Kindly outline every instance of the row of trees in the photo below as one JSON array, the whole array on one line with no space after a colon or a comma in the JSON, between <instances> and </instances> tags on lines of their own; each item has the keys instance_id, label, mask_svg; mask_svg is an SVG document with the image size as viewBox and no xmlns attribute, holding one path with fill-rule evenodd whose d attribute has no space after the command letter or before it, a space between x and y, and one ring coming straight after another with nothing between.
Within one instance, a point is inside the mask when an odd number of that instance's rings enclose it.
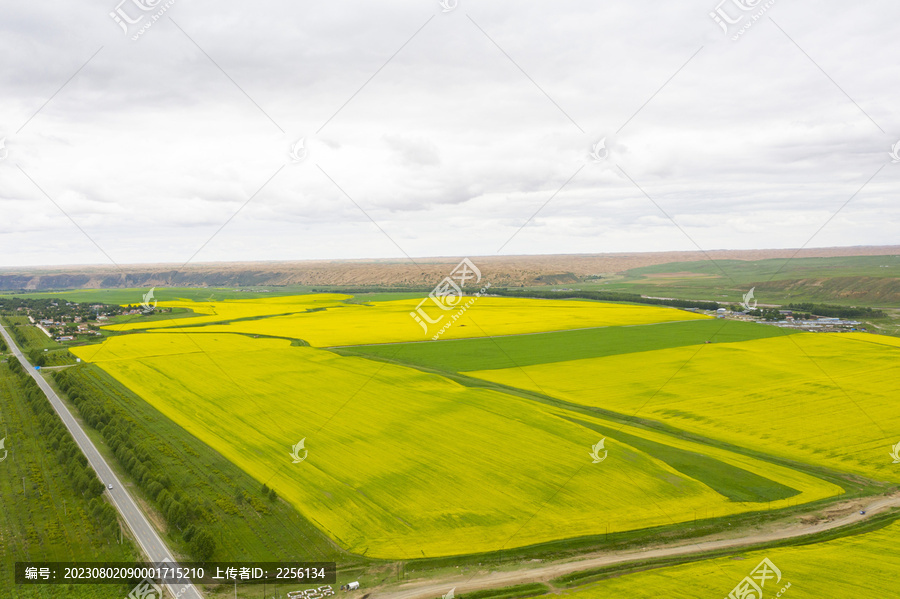
<instances>
[{"instance_id":1,"label":"row of trees","mask_svg":"<svg viewBox=\"0 0 900 599\"><path fill-rule=\"evenodd\" d=\"M492 287L489 293L502 296L537 298L546 299L567 299L572 298L619 302L626 302L656 305L663 305L681 308L693 308L705 310L717 310L719 306L718 302L671 299L647 298L639 294L608 291L563 291L559 292L535 290L523 290Z\"/></svg>"},{"instance_id":2,"label":"row of trees","mask_svg":"<svg viewBox=\"0 0 900 599\"><path fill-rule=\"evenodd\" d=\"M574 298L671 306L681 308L693 308L705 310L717 310L720 306L719 302L672 299L646 298L639 294L609 291L551 291L502 288L492 287L489 293L502 296L550 299L563 299ZM801 313L794 316L809 319L814 315L826 317L835 317L853 319L872 319L885 317L885 313L881 310L864 307L856 307L825 304L803 303L792 303L782 308ZM381 292L395 292L430 291L430 288L408 287L362 287L326 289L312 289L313 292L321 292L355 294ZM768 320L780 320L781 317L768 310L759 309L748 313ZM743 307L733 303L729 308L733 311L743 311ZM586 278L603 278L593 275Z\"/></svg>"},{"instance_id":3,"label":"row of trees","mask_svg":"<svg viewBox=\"0 0 900 599\"><path fill-rule=\"evenodd\" d=\"M101 434L118 461L152 500L169 524L180 531L194 558L199 561L207 561L215 553L215 542L209 532L193 523L203 519L203 509L190 497L184 496L175 486L169 475L155 459L131 420L112 402L81 379L78 368L58 371L54 375L57 383L77 407L85 422Z\"/></svg>"},{"instance_id":4,"label":"row of trees","mask_svg":"<svg viewBox=\"0 0 900 599\"><path fill-rule=\"evenodd\" d=\"M787 305L787 308L796 311L806 312L826 317L830 317L852 319L866 319L885 318L885 313L881 310L865 307L845 306L826 304L802 303L792 303Z\"/></svg>"},{"instance_id":5,"label":"row of trees","mask_svg":"<svg viewBox=\"0 0 900 599\"><path fill-rule=\"evenodd\" d=\"M28 341L21 329L21 325L8 325L6 329L11 335L20 348L25 348L29 347Z\"/></svg>"},{"instance_id":6,"label":"row of trees","mask_svg":"<svg viewBox=\"0 0 900 599\"><path fill-rule=\"evenodd\" d=\"M39 349L34 349L27 352L28 359L33 365L38 366L46 366L48 361L46 355L49 352L45 352ZM20 342L20 346L22 346L21 341Z\"/></svg>"},{"instance_id":7,"label":"row of trees","mask_svg":"<svg viewBox=\"0 0 900 599\"><path fill-rule=\"evenodd\" d=\"M656 305L664 305L682 308L694 308L706 310L716 310L719 306L718 302L671 299L648 298L634 293L604 291L550 291L501 288L491 287L490 294L504 296L549 299L565 299L572 298L589 299L603 301L626 302ZM383 292L430 292L432 287L386 287L370 286L327 289L321 289L313 288L311 292L357 294Z\"/></svg>"},{"instance_id":8,"label":"row of trees","mask_svg":"<svg viewBox=\"0 0 900 599\"><path fill-rule=\"evenodd\" d=\"M883 318L885 315L883 311L866 307L851 307L825 304L803 303L792 303L783 308L792 310L794 319L808 320L818 317L830 317L850 319L866 319ZM769 321L777 321L785 319L777 308L754 309L745 313L753 316L757 316ZM734 304L729 308L733 311L743 311L741 306Z\"/></svg>"},{"instance_id":9,"label":"row of trees","mask_svg":"<svg viewBox=\"0 0 900 599\"><path fill-rule=\"evenodd\" d=\"M93 524L105 538L115 537L118 529L118 516L116 510L101 498L105 487L94 471L42 391L17 360L10 359L9 368L19 379L22 385L26 401L30 408L35 413L41 432L41 437L53 452L57 460L68 474L68 478L74 490L82 495L88 502L88 510L94 519Z\"/></svg>"}]
</instances>

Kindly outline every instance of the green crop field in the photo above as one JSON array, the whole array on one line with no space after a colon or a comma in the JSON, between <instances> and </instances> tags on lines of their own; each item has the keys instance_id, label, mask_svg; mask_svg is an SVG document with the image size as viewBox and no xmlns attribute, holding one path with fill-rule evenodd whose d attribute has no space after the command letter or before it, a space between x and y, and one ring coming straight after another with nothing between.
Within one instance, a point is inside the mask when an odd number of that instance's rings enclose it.
<instances>
[{"instance_id":1,"label":"green crop field","mask_svg":"<svg viewBox=\"0 0 900 599\"><path fill-rule=\"evenodd\" d=\"M35 327L31 326L27 318L20 316L8 316L3 319L9 329L11 334L18 334L24 342L23 349L28 350L56 350L63 347L54 340Z\"/></svg>"},{"instance_id":2,"label":"green crop field","mask_svg":"<svg viewBox=\"0 0 900 599\"><path fill-rule=\"evenodd\" d=\"M209 532L215 542L214 559L334 559L373 585L391 583L406 569L432 576L449 568L514 553L520 559L608 547L630 547L663 535L683 538L766 522L778 514L886 490L897 479L886 458L889 437L900 432L891 402L897 391L896 338L857 333L811 335L760 324L713 318L669 308L586 301L483 298L438 341L371 344L372 340L410 340L422 334L408 314L415 302L392 293L360 297L334 294L206 301L172 300L159 305L182 311L182 322L166 323L165 317L107 324L103 343L68 349L85 362L52 376L80 413L90 433L180 556L197 551L171 510L171 496L189 506L193 526ZM168 473L163 491L147 486L143 466ZM311 348L301 338L324 346L343 341L344 347ZM131 454L112 447L128 438ZM827 443L837 430L842 444Z\"/></svg>"},{"instance_id":3,"label":"green crop field","mask_svg":"<svg viewBox=\"0 0 900 599\"><path fill-rule=\"evenodd\" d=\"M806 333L734 343L717 343L511 368L469 372L468 375L514 387L533 390L581 405L593 406L661 421L684 430L804 462L882 480L900 481L900 471L887 459L890 447L900 439L900 413L896 404L900 386L900 339L859 333L824 334Z\"/></svg>"},{"instance_id":4,"label":"green crop field","mask_svg":"<svg viewBox=\"0 0 900 599\"><path fill-rule=\"evenodd\" d=\"M577 284L578 289L593 290L624 291L652 296L685 299L705 299L723 302L740 302L744 293L755 286L755 295L760 303L820 302L883 307L900 307L900 255L880 256L774 259L752 261L728 260L677 262L628 270L624 276Z\"/></svg>"},{"instance_id":5,"label":"green crop field","mask_svg":"<svg viewBox=\"0 0 900 599\"><path fill-rule=\"evenodd\" d=\"M0 17L0 338L0 599L900 599L900 214L900 0L792 2L785 0L705 0L701 2L480 2L473 0L362 2L119 0L84 2L6 0ZM762 562L765 592L748 576Z\"/></svg>"},{"instance_id":6,"label":"green crop field","mask_svg":"<svg viewBox=\"0 0 900 599\"><path fill-rule=\"evenodd\" d=\"M719 343L744 341L793 334L790 330L739 321L706 319L694 321L618 327L612 327L477 339L449 340L438 343L418 343L357 346L340 350L343 354L377 357L447 371L491 370L639 352L692 345L706 342Z\"/></svg>"},{"instance_id":7,"label":"green crop field","mask_svg":"<svg viewBox=\"0 0 900 599\"><path fill-rule=\"evenodd\" d=\"M4 439L4 448L0 452L0 526L0 596L13 599L49 599L63 596L75 599L105 599L111 596L124 596L128 591L115 585L13 586L14 561L135 561L139 556L126 536L124 544L118 544L119 528L103 531L91 513L91 505L72 486L71 473L59 462L50 441L42 436L37 417L25 400L21 381L3 361L0 365L0 438Z\"/></svg>"},{"instance_id":8,"label":"green crop field","mask_svg":"<svg viewBox=\"0 0 900 599\"><path fill-rule=\"evenodd\" d=\"M623 443L618 446L624 468L592 469L585 448L597 441L595 432L549 414L541 407L498 392L468 388L434 375L357 358L342 358L322 350L291 346L288 342L231 335L156 333L112 338L106 351L78 348L76 354L96 363L168 416L257 479L271 487L347 549L364 555L405 559L492 550L567 537L596 534L610 522L616 531L669 523L669 518L706 508L712 514L737 513L747 509L650 456ZM305 438L309 461L292 465L288 448ZM627 507L650 495L669 517ZM568 479L567 494L553 498L552 490ZM810 488L811 498L830 494L822 486ZM766 490L767 494L795 495L793 491ZM229 385L220 384L222 371L228 372ZM605 489L602 501L595 497L598 488ZM403 422L418 422L417 427L404 427Z\"/></svg>"},{"instance_id":9,"label":"green crop field","mask_svg":"<svg viewBox=\"0 0 900 599\"><path fill-rule=\"evenodd\" d=\"M762 502L790 505L840 494L840 487L760 461L680 442L591 417L575 419L502 391L462 386L443 377L407 368L295 345L287 341L216 333L217 327L203 326L110 338L101 346L75 348L74 353L102 368L172 420L278 493L343 547L363 555L407 559L494 550L598 533L609 524L615 532L663 525L699 511L712 517L743 512ZM589 303L508 300L518 311L551 306L569 315L581 309L599 319L624 318L639 322L655 317L684 314L702 328L665 329L666 325L612 327L559 334L541 359L566 359L565 350L573 345L561 335L576 334L603 347L589 355L613 355L650 348L714 338L720 341L766 338L783 332L759 325L716 321L669 309ZM585 451L603 435L608 436L626 469L593 469ZM312 457L300 466L291 464L286 450L303 438ZM508 337L523 356L532 352L545 334ZM626 507L649 494L662 511L655 516ZM629 348L626 330L634 337L658 328L662 332ZM599 484L614 501L589 500ZM545 494L562 480L568 480L566 495ZM380 347L435 347L443 344L406 344ZM246 312L252 305L228 307Z\"/></svg>"},{"instance_id":10,"label":"green crop field","mask_svg":"<svg viewBox=\"0 0 900 599\"><path fill-rule=\"evenodd\" d=\"M358 553L404 558L497 549L499 541L516 536L516 545L599 532L591 514L599 509L618 530L664 523L646 513L627 510L627 504L648 493L671 514L699 508L725 513L742 509L667 466L623 444L620 451L629 468L604 471L581 468L590 462L583 448L596 441L590 431L550 416L544 410L501 393L466 388L432 375L355 358L339 358L326 351L291 346L288 342L229 335L154 334L110 339L108 349L80 348L75 353L105 369L150 403L292 503L342 545ZM523 515L533 512L553 486L576 474L567 496L542 508L541 515L523 529ZM590 513L579 507L578 496L590 497L600 480L613 502L591 503ZM290 462L288 448L303 437L312 456L298 467ZM762 497L792 496L797 493L777 485ZM417 421L420 426L397 433L403 421ZM229 372L230 385L215 382L223 371ZM390 397L390 411L382 408L385 397ZM515 439L530 439L526 447Z\"/></svg>"}]
</instances>

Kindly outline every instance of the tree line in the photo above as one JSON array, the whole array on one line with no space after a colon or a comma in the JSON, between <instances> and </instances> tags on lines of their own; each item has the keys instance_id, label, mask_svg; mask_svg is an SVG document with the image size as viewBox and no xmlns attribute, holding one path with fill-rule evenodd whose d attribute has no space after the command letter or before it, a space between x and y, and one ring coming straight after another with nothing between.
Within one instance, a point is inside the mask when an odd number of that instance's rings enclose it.
<instances>
[{"instance_id":1,"label":"tree line","mask_svg":"<svg viewBox=\"0 0 900 599\"><path fill-rule=\"evenodd\" d=\"M78 368L56 371L54 377L58 385L76 406L85 422L100 433L120 464L147 494L170 525L180 531L193 557L198 561L207 561L215 553L215 541L208 531L195 523L203 519L203 509L190 497L184 496L175 486L169 475L153 457L152 453L137 433L135 425L117 405L91 387L77 375Z\"/></svg>"},{"instance_id":2,"label":"tree line","mask_svg":"<svg viewBox=\"0 0 900 599\"><path fill-rule=\"evenodd\" d=\"M715 310L719 308L719 303L712 301L703 301L672 299L649 298L633 293L605 291L550 291L515 289L491 287L490 294L504 296L546 299L588 299L602 301L637 303L655 305L663 305L681 308L693 308L705 310ZM332 293L356 295L367 293L420 292L430 292L434 287L400 287L364 286L328 289L312 288L313 293Z\"/></svg>"},{"instance_id":3,"label":"tree line","mask_svg":"<svg viewBox=\"0 0 900 599\"><path fill-rule=\"evenodd\" d=\"M524 290L492 287L490 293L494 295L547 299L586 299L602 301L637 303L643 304L660 305L682 308L694 308L704 310L717 310L719 306L718 302L674 299L649 298L635 293L604 291L554 291Z\"/></svg>"},{"instance_id":4,"label":"tree line","mask_svg":"<svg viewBox=\"0 0 900 599\"><path fill-rule=\"evenodd\" d=\"M18 344L20 348L27 348L29 345L28 340L22 332L20 328L21 325L13 324L8 324L6 327L7 330Z\"/></svg>"},{"instance_id":5,"label":"tree line","mask_svg":"<svg viewBox=\"0 0 900 599\"><path fill-rule=\"evenodd\" d=\"M786 306L787 309L804 312L821 316L828 317L855 319L864 319L885 318L885 313L881 310L865 307L845 306L826 304L804 303L791 303Z\"/></svg>"},{"instance_id":6,"label":"tree line","mask_svg":"<svg viewBox=\"0 0 900 599\"><path fill-rule=\"evenodd\" d=\"M43 440L54 453L55 457L68 474L68 478L74 490L82 495L88 501L88 511L94 519L93 523L103 536L115 538L118 527L118 514L110 504L102 499L104 486L56 412L52 407L43 392L16 359L9 359L9 368L18 378L22 386L26 402L37 418Z\"/></svg>"}]
</instances>

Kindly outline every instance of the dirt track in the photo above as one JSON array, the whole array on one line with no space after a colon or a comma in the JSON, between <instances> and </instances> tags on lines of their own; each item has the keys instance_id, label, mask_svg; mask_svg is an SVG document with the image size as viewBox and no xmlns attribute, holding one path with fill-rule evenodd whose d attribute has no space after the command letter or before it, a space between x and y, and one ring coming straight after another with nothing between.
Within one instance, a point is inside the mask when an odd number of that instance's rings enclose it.
<instances>
[{"instance_id":1,"label":"dirt track","mask_svg":"<svg viewBox=\"0 0 900 599\"><path fill-rule=\"evenodd\" d=\"M371 593L372 599L435 599L445 594L452 588L456 588L456 594L490 588L495 588L534 582L544 582L560 576L582 570L634 561L691 554L720 549L739 548L773 541L810 535L852 524L893 507L900 507L900 494L872 502L864 508L866 515L860 515L861 500L857 500L829 508L819 515L826 522L798 523L767 532L742 537L711 540L639 551L617 552L591 556L581 559L511 571L480 573L466 577L462 575L412 582L393 587L377 590Z\"/></svg>"}]
</instances>

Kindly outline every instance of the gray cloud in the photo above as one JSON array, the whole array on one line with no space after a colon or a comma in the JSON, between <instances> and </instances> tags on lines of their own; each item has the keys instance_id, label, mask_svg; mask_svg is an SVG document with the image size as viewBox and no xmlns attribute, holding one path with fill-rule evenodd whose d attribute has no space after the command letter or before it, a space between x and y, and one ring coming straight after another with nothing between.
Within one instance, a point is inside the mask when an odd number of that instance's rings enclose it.
<instances>
[{"instance_id":1,"label":"gray cloud","mask_svg":"<svg viewBox=\"0 0 900 599\"><path fill-rule=\"evenodd\" d=\"M717 2L648 3L567 1L552 4L460 1L458 9L442 15L438 2L302 3L177 2L135 42L108 17L116 1L77 5L51 0L38 3L5 3L0 32L8 44L0 67L0 133L10 154L0 164L0 265L102 263L107 259L22 173L28 173L116 262L183 262L252 196L258 193L200 254L196 260L402 257L369 217L411 256L492 254L578 170L577 174L504 249L504 253L558 253L693 249L693 245L652 201L660 206L704 248L799 247L883 165L883 170L813 240L813 245L895 244L900 207L894 199L900 167L887 154L900 135L900 108L896 105L900 42L889 24L900 18L900 5L882 0L855 7L839 1L776 3L734 43L709 17ZM293 164L287 154L298 138L306 137L307 159ZM609 157L599 163L590 158L591 146L605 136ZM132 17L141 14L129 0L121 7Z\"/></svg>"}]
</instances>

